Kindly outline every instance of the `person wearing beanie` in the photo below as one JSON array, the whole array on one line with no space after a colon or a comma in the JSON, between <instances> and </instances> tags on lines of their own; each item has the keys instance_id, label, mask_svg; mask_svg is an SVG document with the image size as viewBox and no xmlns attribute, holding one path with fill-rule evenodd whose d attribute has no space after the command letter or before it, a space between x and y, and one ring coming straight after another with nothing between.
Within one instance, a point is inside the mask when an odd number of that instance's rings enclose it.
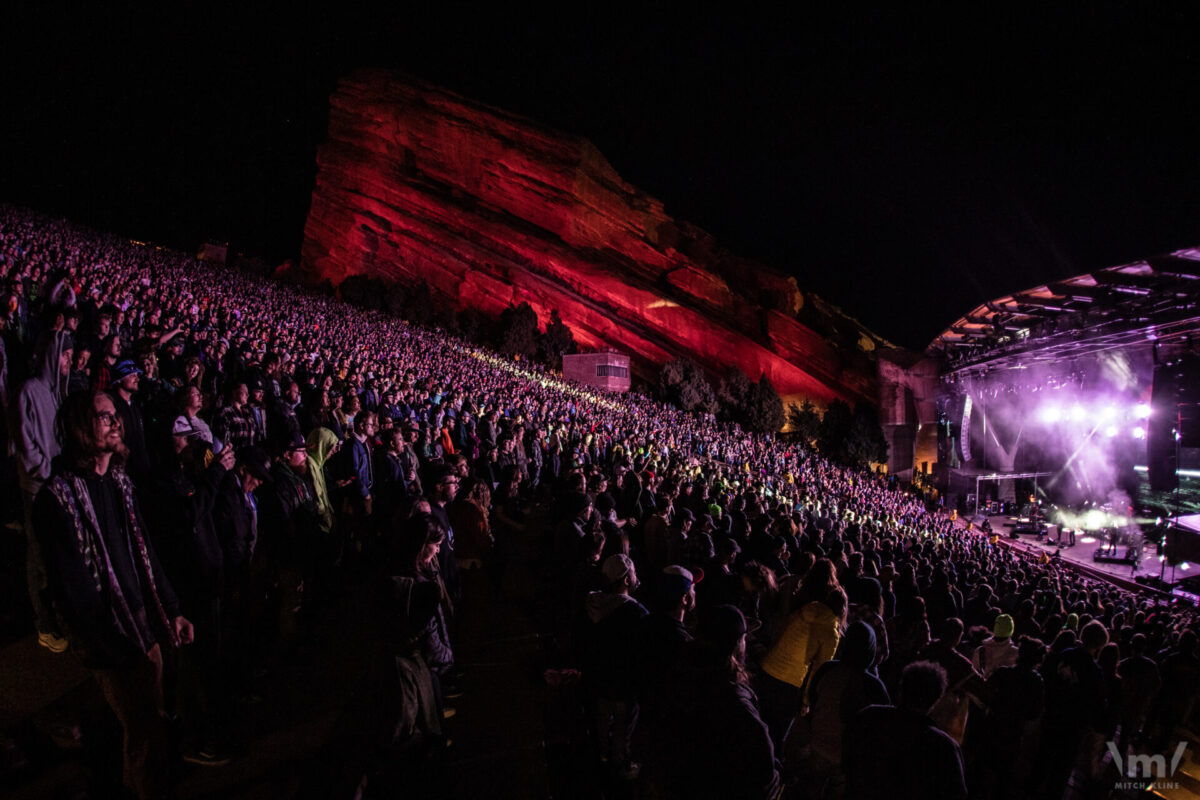
<instances>
[{"instance_id":1,"label":"person wearing beanie","mask_svg":"<svg viewBox=\"0 0 1200 800\"><path fill-rule=\"evenodd\" d=\"M976 649L972 659L972 667L987 680L1000 667L1016 665L1020 651L1012 639L1015 625L1012 617L1007 614L1001 614L996 619L993 626L993 635Z\"/></svg>"}]
</instances>

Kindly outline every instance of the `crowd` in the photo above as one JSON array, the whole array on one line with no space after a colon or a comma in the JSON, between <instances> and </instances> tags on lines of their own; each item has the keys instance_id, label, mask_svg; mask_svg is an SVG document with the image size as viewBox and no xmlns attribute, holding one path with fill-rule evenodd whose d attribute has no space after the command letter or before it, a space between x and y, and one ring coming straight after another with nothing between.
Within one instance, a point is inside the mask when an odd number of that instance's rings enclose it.
<instances>
[{"instance_id":1,"label":"crowd","mask_svg":"<svg viewBox=\"0 0 1200 800\"><path fill-rule=\"evenodd\" d=\"M324 296L10 207L0 208L3 358L0 379L27 543L27 576L40 644L73 654L92 671L124 730L124 781L140 797L170 796L169 720L182 727L184 759L217 766L236 756L258 674L302 636L307 621L351 579L370 582L385 670L379 735L364 785L388 786L388 753L439 748L463 680L454 660L463 620L505 592L514 541L539 542L538 583L555 647L556 681L576 676L595 763L607 780L636 782L655 797L1062 797L1070 781L1081 796L1104 796L1115 777L1103 760L1106 748L1164 750L1191 715L1200 669L1193 608L1135 595L1005 549L879 476L829 463L807 447L674 409L642 396L598 393L434 332Z\"/></svg>"}]
</instances>

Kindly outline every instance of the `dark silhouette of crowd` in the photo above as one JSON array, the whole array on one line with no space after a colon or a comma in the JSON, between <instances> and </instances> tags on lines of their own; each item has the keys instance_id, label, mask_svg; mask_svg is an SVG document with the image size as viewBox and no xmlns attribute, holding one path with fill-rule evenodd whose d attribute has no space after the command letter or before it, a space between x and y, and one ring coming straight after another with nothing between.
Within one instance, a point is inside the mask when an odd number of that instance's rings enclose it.
<instances>
[{"instance_id":1,"label":"dark silhouette of crowd","mask_svg":"<svg viewBox=\"0 0 1200 800\"><path fill-rule=\"evenodd\" d=\"M1064 797L1104 797L1117 779L1106 752L1166 752L1192 717L1200 674L1194 608L1158 596L1131 593L1006 548L877 474L832 464L806 446L674 409L638 394L603 394L429 330L319 294L11 207L0 208L3 362L0 379L27 550L28 587L40 644L78 658L91 670L124 731L124 781L140 797L171 796L172 759L216 767L245 754L244 732L264 670L283 667L313 618L329 611L352 582L369 584L381 660L375 737L360 746L357 791L377 797L404 783L403 766L445 749L443 727L464 687L455 656L465 619L506 594L515 542L535 543L535 573L554 685L563 685L587 735L585 760L600 787L638 786L650 797ZM181 729L181 753L169 749L168 725Z\"/></svg>"}]
</instances>

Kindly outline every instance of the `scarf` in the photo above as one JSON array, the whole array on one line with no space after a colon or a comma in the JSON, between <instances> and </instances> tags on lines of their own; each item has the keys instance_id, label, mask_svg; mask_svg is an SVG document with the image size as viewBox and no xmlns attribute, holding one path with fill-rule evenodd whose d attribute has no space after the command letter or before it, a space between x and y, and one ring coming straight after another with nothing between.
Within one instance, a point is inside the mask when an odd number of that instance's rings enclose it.
<instances>
[{"instance_id":1,"label":"scarf","mask_svg":"<svg viewBox=\"0 0 1200 800\"><path fill-rule=\"evenodd\" d=\"M72 521L78 547L91 574L96 592L103 594L106 590L112 599L111 608L114 623L119 631L136 642L143 651L148 651L156 642L147 641L129 606L113 569L110 557L84 480L76 475L54 477L47 485ZM120 490L135 552L135 563L144 591L153 602L144 604L150 612L157 612L157 620L168 634L172 645L178 647L180 643L159 596L147 543L140 526L134 504L132 483L123 470L114 470L113 476Z\"/></svg>"}]
</instances>

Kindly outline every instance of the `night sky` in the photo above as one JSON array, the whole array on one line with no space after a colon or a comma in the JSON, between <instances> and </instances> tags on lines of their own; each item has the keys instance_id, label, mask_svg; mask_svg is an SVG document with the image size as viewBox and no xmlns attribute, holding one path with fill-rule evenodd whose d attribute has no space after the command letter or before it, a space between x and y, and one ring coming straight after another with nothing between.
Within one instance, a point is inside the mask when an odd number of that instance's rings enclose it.
<instances>
[{"instance_id":1,"label":"night sky","mask_svg":"<svg viewBox=\"0 0 1200 800\"><path fill-rule=\"evenodd\" d=\"M49 3L3 12L0 60L4 112L0 117L0 198L119 233L194 250L205 238L220 238L275 262L298 257L328 100L339 75L357 66L390 66L593 141L623 177L664 201L669 213L702 226L732 250L784 270L886 338L916 349L978 303L1014 290L1200 242L1200 69L1192 53L1200 12L1086 4L1072 10L993 8L992 15L914 17L910 9L825 11L739 19L646 9L622 15L605 3L583 12L561 6L546 19L449 2L418 11L399 3L350 3L298 17L302 3L278 12L161 9L148 15L58 8Z\"/></svg>"}]
</instances>

